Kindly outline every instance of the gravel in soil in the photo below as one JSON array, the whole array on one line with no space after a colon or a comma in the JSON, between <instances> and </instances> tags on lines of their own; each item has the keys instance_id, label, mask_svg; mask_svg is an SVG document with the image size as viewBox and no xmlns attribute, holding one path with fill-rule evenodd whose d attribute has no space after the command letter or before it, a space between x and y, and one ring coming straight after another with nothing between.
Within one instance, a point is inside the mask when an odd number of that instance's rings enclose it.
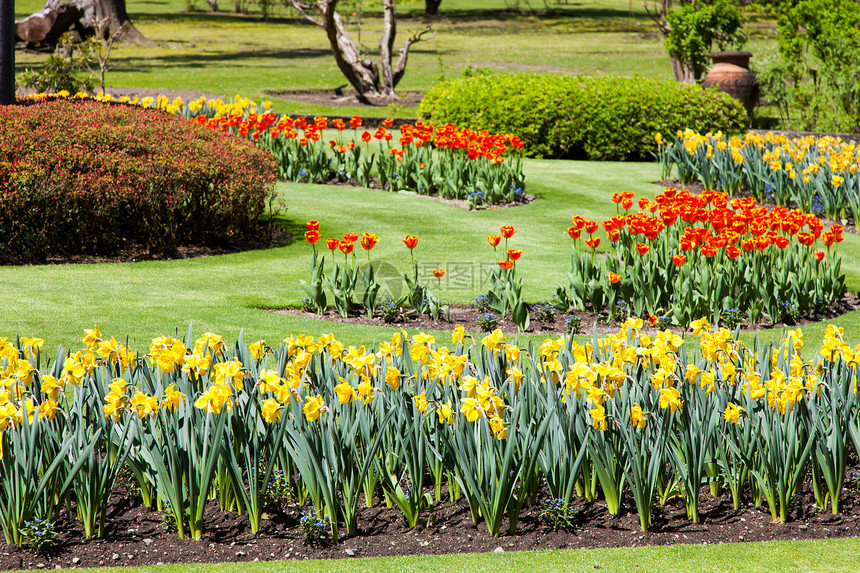
<instances>
[{"instance_id":1,"label":"gravel in soil","mask_svg":"<svg viewBox=\"0 0 860 573\"><path fill-rule=\"evenodd\" d=\"M251 533L247 518L232 512L221 512L214 501L207 506L202 540L180 540L175 533L166 533L160 513L138 504L118 490L109 508L106 537L102 539L85 539L79 523L64 517L58 522L59 545L51 555L37 555L10 545L0 550L1 570L111 566L141 566L174 563L203 563L440 554L575 548L621 547L834 538L860 536L860 497L855 490L844 496L839 515L816 508L809 490L795 498L787 524L773 523L767 507L746 507L735 511L727 493L714 498L705 490L700 501L701 524L693 524L686 516L683 501L677 497L654 509L652 530L643 533L631 497L625 495L620 515L609 515L604 501L585 502L577 498L572 505L577 515L573 528L554 531L545 526L540 518L541 504L523 510L516 533L491 537L484 523L474 524L464 498L452 504L443 489L443 500L425 514L426 521L412 530L406 528L396 509L388 509L379 498L371 508L359 508L357 535L334 542L307 544L298 525L301 509L294 506L270 513L257 535ZM548 495L542 490L539 500Z\"/></svg>"}]
</instances>

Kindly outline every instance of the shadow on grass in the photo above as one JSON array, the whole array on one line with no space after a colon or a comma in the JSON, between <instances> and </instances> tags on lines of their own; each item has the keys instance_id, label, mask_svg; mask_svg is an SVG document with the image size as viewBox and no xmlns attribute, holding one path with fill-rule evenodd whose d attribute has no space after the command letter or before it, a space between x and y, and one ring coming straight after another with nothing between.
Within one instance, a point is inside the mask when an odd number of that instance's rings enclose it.
<instances>
[{"instance_id":1,"label":"shadow on grass","mask_svg":"<svg viewBox=\"0 0 860 573\"><path fill-rule=\"evenodd\" d=\"M549 22L558 21L582 22L582 27L591 27L596 23L603 23L606 32L628 31L632 27L639 29L640 25L652 23L646 13L636 6L633 10L584 6L574 3L560 3L550 7L544 5L537 7L525 6L521 9L511 8L491 10L447 8L443 5L438 16L428 17L423 13L423 8L416 6L398 11L398 21L403 22L420 21L420 25L431 24L449 24L481 22L494 23L518 23L525 17ZM136 13L131 15L132 21L141 23L168 22L175 24L189 24L204 25L248 23L315 26L291 11L265 17L258 13L242 14L227 12ZM382 8L364 9L365 17L382 18Z\"/></svg>"},{"instance_id":2,"label":"shadow on grass","mask_svg":"<svg viewBox=\"0 0 860 573\"><path fill-rule=\"evenodd\" d=\"M115 61L122 62L121 66L122 72L142 72L154 69L162 69L166 63L173 67L214 66L221 64L226 67L234 67L237 62L253 60L266 60L277 61L310 59L331 56L331 51L327 49L306 49L284 50L264 49L260 50L252 49L243 50L208 52L203 53L197 52L186 54L172 54L168 56L160 57L135 56L127 57L116 56Z\"/></svg>"}]
</instances>

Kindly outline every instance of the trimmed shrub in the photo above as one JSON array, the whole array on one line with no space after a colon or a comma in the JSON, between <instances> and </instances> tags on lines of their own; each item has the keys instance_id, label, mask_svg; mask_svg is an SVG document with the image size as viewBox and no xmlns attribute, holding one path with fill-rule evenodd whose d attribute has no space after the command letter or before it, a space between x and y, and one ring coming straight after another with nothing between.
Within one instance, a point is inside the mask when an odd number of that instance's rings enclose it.
<instances>
[{"instance_id":1,"label":"trimmed shrub","mask_svg":"<svg viewBox=\"0 0 860 573\"><path fill-rule=\"evenodd\" d=\"M239 137L228 136L162 112L119 105L58 100L25 106L0 107L0 262L36 262L57 254L111 255L133 247L144 247L154 254L170 254L180 245L219 246L256 237L258 223L273 194L278 169L272 156Z\"/></svg>"},{"instance_id":2,"label":"trimmed shrub","mask_svg":"<svg viewBox=\"0 0 860 573\"><path fill-rule=\"evenodd\" d=\"M670 134L688 128L703 132L720 130L729 133L739 132L747 126L747 115L741 104L726 94L710 89L645 78L590 77L541 74L509 74L473 77L439 84L428 91L418 108L421 118L437 124L449 122L472 129L515 134L525 142L524 154L534 157L586 158L596 160L646 159L656 151L655 133Z\"/></svg>"}]
</instances>

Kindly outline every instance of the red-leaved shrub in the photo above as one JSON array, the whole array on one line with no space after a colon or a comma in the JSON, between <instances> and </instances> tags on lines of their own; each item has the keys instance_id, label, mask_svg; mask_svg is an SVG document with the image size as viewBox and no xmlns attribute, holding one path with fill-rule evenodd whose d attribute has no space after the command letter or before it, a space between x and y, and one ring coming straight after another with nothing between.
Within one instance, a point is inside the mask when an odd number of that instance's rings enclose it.
<instances>
[{"instance_id":1,"label":"red-leaved shrub","mask_svg":"<svg viewBox=\"0 0 860 573\"><path fill-rule=\"evenodd\" d=\"M253 238L260 218L273 194L278 171L273 157L245 140L203 128L183 118L134 107L58 100L25 106L0 107L0 262L36 262L56 254L112 255L131 246L145 246L151 253L168 254L181 245L222 245Z\"/></svg>"}]
</instances>

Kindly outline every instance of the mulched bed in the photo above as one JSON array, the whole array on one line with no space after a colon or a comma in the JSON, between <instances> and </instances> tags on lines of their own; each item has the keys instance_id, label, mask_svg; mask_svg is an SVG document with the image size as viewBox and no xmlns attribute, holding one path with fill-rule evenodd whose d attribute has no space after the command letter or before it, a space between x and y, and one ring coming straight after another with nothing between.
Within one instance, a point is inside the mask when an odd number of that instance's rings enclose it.
<instances>
[{"instance_id":1,"label":"mulched bed","mask_svg":"<svg viewBox=\"0 0 860 573\"><path fill-rule=\"evenodd\" d=\"M136 262L154 260L164 260L187 259L221 255L267 248L273 248L287 245L293 243L293 235L281 227L273 225L260 225L259 239L217 247L203 246L183 246L177 247L176 252L170 255L150 252L146 247L139 245L130 245L122 246L114 256L100 256L81 254L56 254L47 258L45 264L82 264Z\"/></svg>"},{"instance_id":2,"label":"mulched bed","mask_svg":"<svg viewBox=\"0 0 860 573\"><path fill-rule=\"evenodd\" d=\"M404 315L398 322L388 323L378 316L372 318L355 311L347 318L343 318L335 310L328 310L323 316L298 309L267 309L272 312L310 319L358 325L397 327L412 330L451 330L455 324L462 325L468 333L479 336L482 331L476 320L482 313L475 305L450 305L450 321L441 320L435 321L426 315ZM746 321L741 323L742 330L749 331L786 327L790 328L832 319L860 308L860 297L848 292L839 304L822 313L806 316L791 324L783 322L774 324L764 323L753 325ZM590 335L593 331L595 323L598 336L617 333L621 322L617 320L608 321L606 313L595 313L588 311L571 312L582 319L581 334ZM544 321L536 320L533 314L530 326L524 333L528 334L559 334L566 331L566 318L568 314L556 312L553 321ZM517 333L517 326L507 317L497 326L510 335ZM646 320L642 333L653 334L657 329L649 326ZM671 331L682 332L678 327L670 327Z\"/></svg>"},{"instance_id":3,"label":"mulched bed","mask_svg":"<svg viewBox=\"0 0 860 573\"><path fill-rule=\"evenodd\" d=\"M839 515L817 509L808 487L792 506L789 523L773 523L767 507L748 507L734 511L728 493L715 498L703 491L700 510L702 523L694 524L687 519L682 500L677 497L654 509L652 530L643 534L632 499L625 494L621 515L610 516L602 499L588 503L576 498L574 506L578 513L577 525L569 530L552 531L540 521L541 504L523 511L516 534L491 537L484 523L473 524L465 499L450 503L443 489L443 501L426 514L426 522L409 531L396 509L388 509L378 497L373 508L361 508L358 517L359 534L336 543L307 544L298 525L301 509L292 505L282 512L272 512L257 535L251 534L248 519L231 512L221 513L213 500L206 509L203 540L180 540L175 533L166 533L160 513L136 503L118 485L109 510L107 533L105 539L86 539L79 524L64 517L58 524L60 546L50 555L37 555L10 545L0 549L0 569L36 569L61 567L140 566L174 563L204 563L441 554L575 548L622 547L835 538L860 536L860 494L857 480L847 481ZM855 460L847 476L855 475L858 468Z\"/></svg>"}]
</instances>

